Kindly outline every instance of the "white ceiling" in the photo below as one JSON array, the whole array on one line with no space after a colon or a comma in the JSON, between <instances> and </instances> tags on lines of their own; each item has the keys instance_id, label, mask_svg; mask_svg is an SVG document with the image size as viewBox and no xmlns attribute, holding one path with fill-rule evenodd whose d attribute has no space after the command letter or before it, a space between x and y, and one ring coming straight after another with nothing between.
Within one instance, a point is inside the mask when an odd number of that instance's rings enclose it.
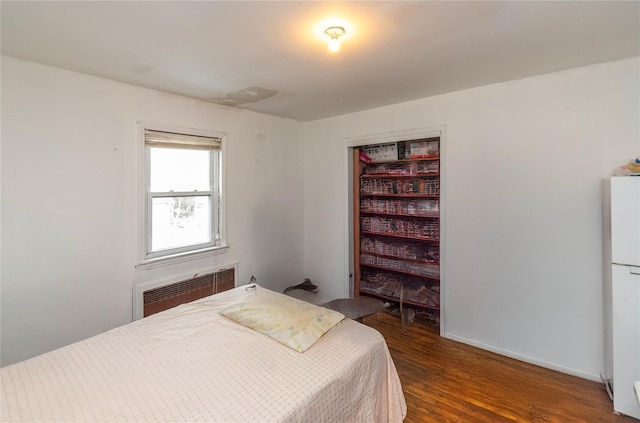
<instances>
[{"instance_id":1,"label":"white ceiling","mask_svg":"<svg viewBox=\"0 0 640 423\"><path fill-rule=\"evenodd\" d=\"M640 55L640 1L495 2L377 1L372 2L240 1L80 1L1 1L1 54L187 96L302 121L313 120L528 76ZM330 53L321 34L326 27L339 24L347 29L340 52Z\"/></svg>"}]
</instances>

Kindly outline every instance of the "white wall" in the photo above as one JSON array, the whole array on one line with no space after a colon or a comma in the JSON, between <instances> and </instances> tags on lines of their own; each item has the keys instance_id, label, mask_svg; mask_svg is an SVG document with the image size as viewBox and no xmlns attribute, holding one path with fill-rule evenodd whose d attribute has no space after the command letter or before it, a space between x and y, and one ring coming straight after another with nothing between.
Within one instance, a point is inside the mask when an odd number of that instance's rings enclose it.
<instances>
[{"instance_id":1,"label":"white wall","mask_svg":"<svg viewBox=\"0 0 640 423\"><path fill-rule=\"evenodd\" d=\"M4 56L2 60L1 265L1 315L2 365L6 365L132 321L132 284L167 278L238 261L240 273L239 282L246 283L252 274L264 285L279 290L303 280L303 200L301 124L294 121L234 109L14 59ZM137 193L138 157L136 124L138 120L226 132L227 231L230 248L226 254L178 265L146 270L135 270L137 248Z\"/></svg>"},{"instance_id":2,"label":"white wall","mask_svg":"<svg viewBox=\"0 0 640 423\"><path fill-rule=\"evenodd\" d=\"M600 182L625 157L640 154L639 59L630 59L479 88L305 124L216 105L9 58L2 57L1 258L1 316L2 366L130 322L133 284L239 261L241 284L254 274L260 283L278 290L309 277L322 286L325 297L339 297L348 294L347 167L345 138L446 124L445 308L446 336L595 380L602 367L602 290ZM229 252L214 258L145 271L135 270L137 231L137 119L227 132L227 167Z\"/></svg>"},{"instance_id":3,"label":"white wall","mask_svg":"<svg viewBox=\"0 0 640 423\"><path fill-rule=\"evenodd\" d=\"M638 57L463 91L305 124L305 273L317 281L331 283L334 294L347 292L348 242L346 194L347 183L345 138L446 125L446 197L444 251L444 301L445 336L597 381L603 363L601 180L627 157L640 155L640 67Z\"/></svg>"}]
</instances>

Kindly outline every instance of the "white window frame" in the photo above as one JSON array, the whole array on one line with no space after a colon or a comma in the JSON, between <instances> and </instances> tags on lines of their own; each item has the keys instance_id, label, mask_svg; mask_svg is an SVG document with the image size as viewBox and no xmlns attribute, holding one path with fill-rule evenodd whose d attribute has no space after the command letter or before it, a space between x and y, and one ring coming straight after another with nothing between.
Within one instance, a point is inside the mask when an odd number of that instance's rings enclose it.
<instances>
[{"instance_id":1,"label":"white window frame","mask_svg":"<svg viewBox=\"0 0 640 423\"><path fill-rule=\"evenodd\" d=\"M225 134L219 132L161 124L150 122L138 121L139 168L139 183L138 256L137 268L150 268L183 262L190 260L204 258L225 252L228 248L226 237L225 200L225 141L224 143ZM150 192L150 151L145 142L146 130L220 139L220 160L211 163L212 169L212 177L215 183L211 192L206 192L202 194L211 195L212 203L212 212L217 209L218 224L214 226L212 221L212 239L210 243L184 247L158 252L151 252L151 202L153 197ZM214 212L211 217L215 217Z\"/></svg>"}]
</instances>

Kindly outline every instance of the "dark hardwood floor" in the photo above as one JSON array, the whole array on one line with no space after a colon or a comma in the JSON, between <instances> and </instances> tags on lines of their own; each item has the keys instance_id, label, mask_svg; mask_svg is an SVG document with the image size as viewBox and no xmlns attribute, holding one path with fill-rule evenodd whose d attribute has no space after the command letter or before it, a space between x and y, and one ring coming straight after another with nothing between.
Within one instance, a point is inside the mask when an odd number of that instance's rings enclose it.
<instances>
[{"instance_id":1,"label":"dark hardwood floor","mask_svg":"<svg viewBox=\"0 0 640 423\"><path fill-rule=\"evenodd\" d=\"M401 379L408 410L405 423L422 422L597 422L638 423L637 419L614 414L611 401L601 383L590 381L526 363L440 337L438 325L418 321L409 326L406 335L401 332L399 318L384 311L365 318L364 323L378 330L385 338Z\"/></svg>"}]
</instances>

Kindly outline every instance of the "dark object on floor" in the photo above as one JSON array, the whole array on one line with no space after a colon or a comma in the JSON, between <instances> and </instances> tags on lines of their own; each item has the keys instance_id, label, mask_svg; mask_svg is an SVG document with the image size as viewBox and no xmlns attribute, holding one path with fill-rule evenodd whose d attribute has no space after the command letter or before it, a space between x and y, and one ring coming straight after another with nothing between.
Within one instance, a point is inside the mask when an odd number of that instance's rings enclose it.
<instances>
[{"instance_id":1,"label":"dark object on floor","mask_svg":"<svg viewBox=\"0 0 640 423\"><path fill-rule=\"evenodd\" d=\"M339 312L347 317L362 323L363 318L381 311L385 308L384 303L380 300L367 297L362 297L358 298L352 298L336 299L322 305L325 307Z\"/></svg>"},{"instance_id":2,"label":"dark object on floor","mask_svg":"<svg viewBox=\"0 0 640 423\"><path fill-rule=\"evenodd\" d=\"M303 283L293 286L287 288L282 292L285 294L289 291L297 289L300 289L315 293L319 292L318 291L318 287L312 283L310 279L306 278Z\"/></svg>"}]
</instances>

